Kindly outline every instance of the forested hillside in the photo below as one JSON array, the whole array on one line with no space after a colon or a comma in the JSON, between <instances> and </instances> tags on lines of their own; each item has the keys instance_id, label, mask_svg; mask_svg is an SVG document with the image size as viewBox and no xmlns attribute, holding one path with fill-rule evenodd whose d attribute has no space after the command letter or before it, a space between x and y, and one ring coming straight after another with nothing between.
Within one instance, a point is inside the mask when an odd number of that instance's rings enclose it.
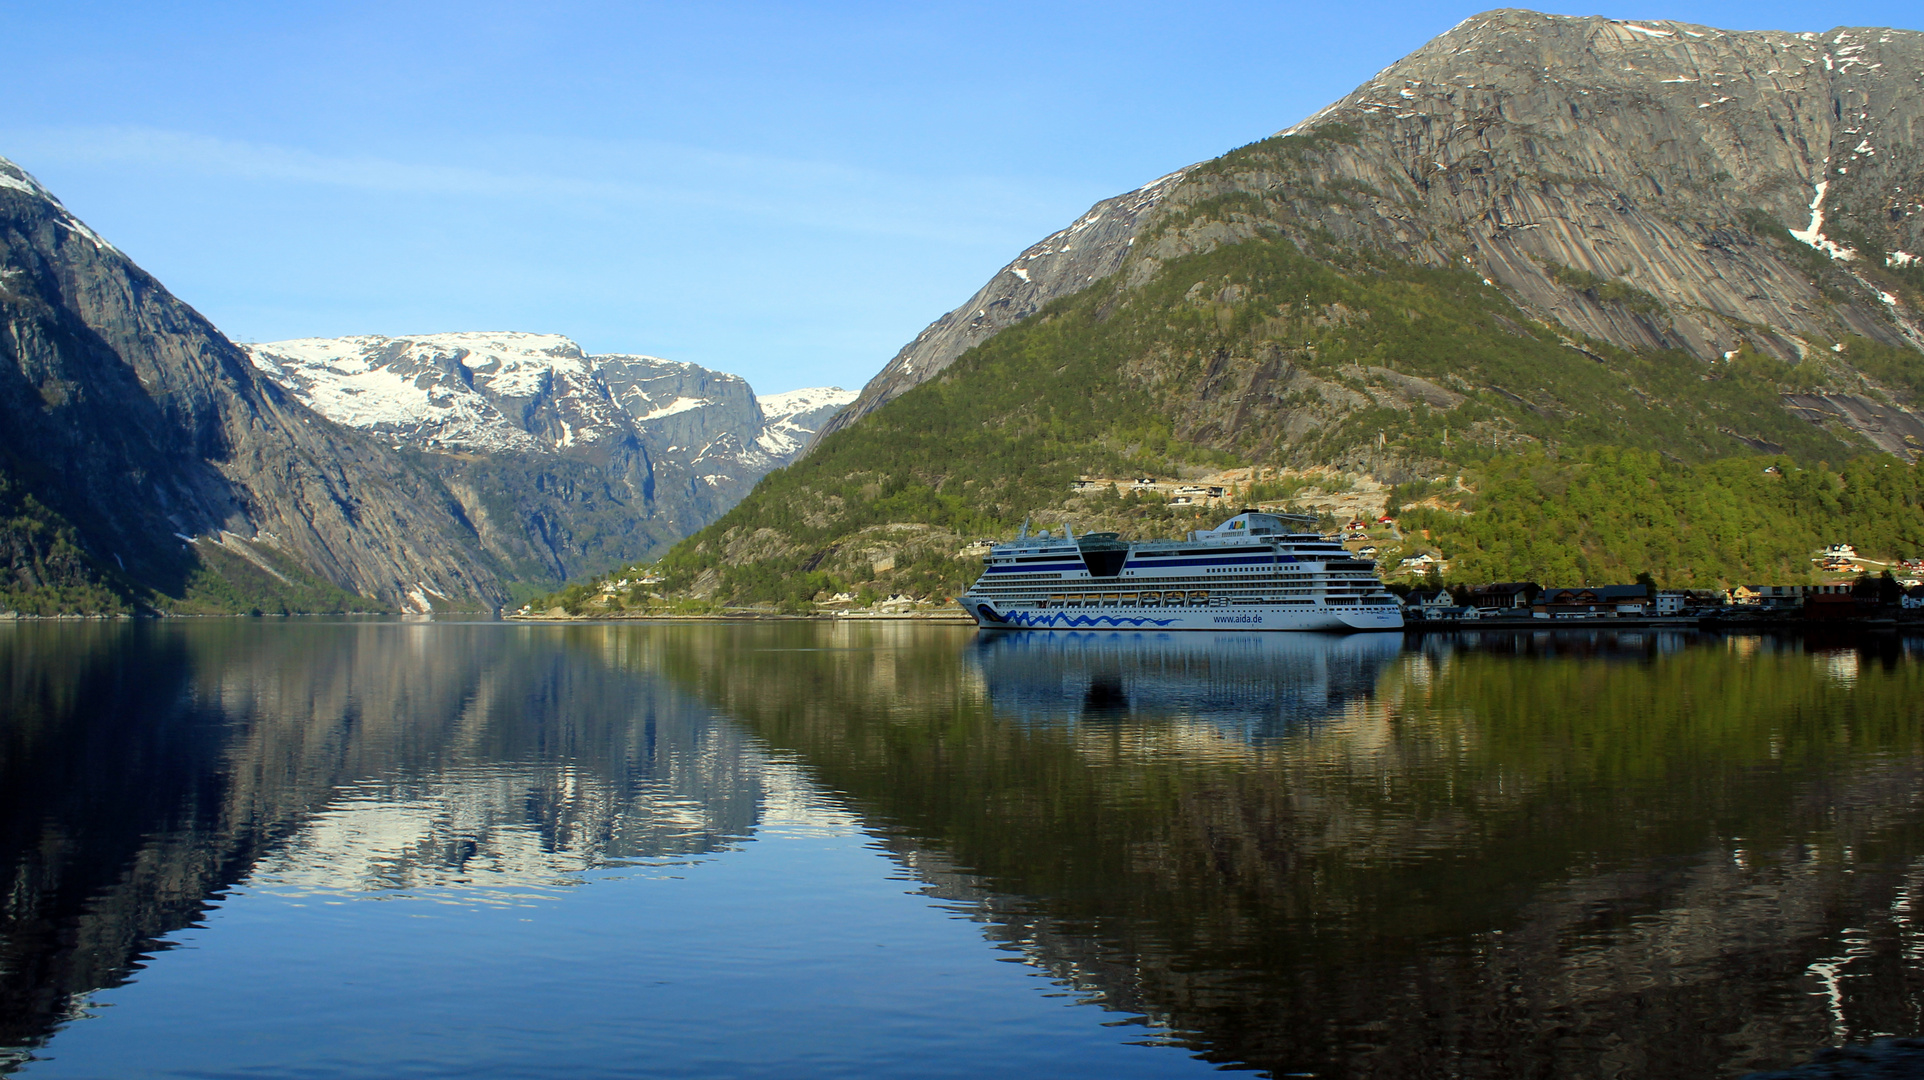
<instances>
[{"instance_id":1,"label":"forested hillside","mask_svg":"<svg viewBox=\"0 0 1924 1080\"><path fill-rule=\"evenodd\" d=\"M1596 447L1573 459L1553 460L1540 453L1488 460L1463 475L1470 490L1427 500L1438 505L1409 507L1399 514L1400 529L1449 559L1448 579L1464 582L1531 580L1559 584L1626 582L1645 572L1666 588L1814 581L1813 550L1846 541L1879 561L1924 556L1924 475L1918 467L1883 455L1858 458L1837 470L1787 457L1727 459L1688 466L1667 462L1658 454Z\"/></svg>"},{"instance_id":2,"label":"forested hillside","mask_svg":"<svg viewBox=\"0 0 1924 1080\"><path fill-rule=\"evenodd\" d=\"M624 603L775 604L796 608L842 593L946 596L975 569L969 541L1009 531L1030 514L1141 534L1179 532L1193 511L1071 488L1077 477L1186 476L1240 467L1299 480L1314 474L1432 491L1422 525L1373 536L1385 557L1429 549L1462 578L1619 579L1647 569L1678 585L1808 576L1808 546L1845 539L1881 557L1913 556L1915 504L1900 480L1888 505L1855 494L1882 473L1907 476L1924 446L1923 223L1915 124L1924 117L1924 35L1906 31L1755 32L1499 10L1467 20L1306 122L1102 204L1024 255L919 339L975 342L955 355L909 347L865 389L847 424L665 559L644 589L640 567L561 597L564 607L618 594ZM1057 264L1073 248L1088 276L1072 282ZM1648 494L1618 474L1643 468Z\"/></svg>"},{"instance_id":3,"label":"forested hillside","mask_svg":"<svg viewBox=\"0 0 1924 1080\"><path fill-rule=\"evenodd\" d=\"M1924 537L1914 496L1888 527L1867 508L1825 527L1840 482L1820 463L1867 455L1851 475L1913 478L1912 466L1877 451L1841 425L1826 429L1779 408L1779 394L1835 377L1821 355L1795 367L1747 350L1716 366L1569 339L1531 319L1471 273L1371 263L1365 254L1325 248L1308 253L1272 236L1169 263L1142 288L1112 280L1054 305L966 354L941 375L830 438L662 561L663 593L718 602L799 604L840 592L951 594L976 567L956 553L969 538L1006 534L1030 514L1139 535L1164 535L1197 525L1196 510L1138 496L1072 493L1077 476L1167 475L1252 462L1283 470L1333 465L1406 482L1421 478L1420 462L1461 474L1477 494L1419 516L1457 575L1592 580L1662 566L1677 584L1808 572L1803 548L1842 531L1900 546ZM1660 543L1664 505L1614 479L1630 462L1661 483L1676 515L1708 514L1725 493L1746 509ZM1840 353L1886 366L1892 380L1920 389L1918 355L1855 338ZM1618 517L1565 498L1576 476L1578 492L1603 484ZM1739 482L1775 461L1789 470L1781 483ZM1744 531L1768 533L1767 555Z\"/></svg>"}]
</instances>

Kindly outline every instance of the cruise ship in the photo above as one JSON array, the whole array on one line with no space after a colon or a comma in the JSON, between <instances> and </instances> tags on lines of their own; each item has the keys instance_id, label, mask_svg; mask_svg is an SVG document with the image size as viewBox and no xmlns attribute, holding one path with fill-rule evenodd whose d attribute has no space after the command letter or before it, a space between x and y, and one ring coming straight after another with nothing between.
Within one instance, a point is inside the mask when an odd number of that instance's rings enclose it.
<instances>
[{"instance_id":1,"label":"cruise ship","mask_svg":"<svg viewBox=\"0 0 1924 1080\"><path fill-rule=\"evenodd\" d=\"M1067 525L1059 538L1045 530L1031 537L1026 524L1015 541L993 545L982 575L958 601L980 627L999 629L1062 628L1183 630L1375 631L1402 628L1401 606L1376 577L1375 562L1354 557L1339 544L1307 529L1315 523L1311 517L1245 511L1209 530L1191 531L1186 540L1124 542L1115 533L1088 533L1078 538Z\"/></svg>"}]
</instances>

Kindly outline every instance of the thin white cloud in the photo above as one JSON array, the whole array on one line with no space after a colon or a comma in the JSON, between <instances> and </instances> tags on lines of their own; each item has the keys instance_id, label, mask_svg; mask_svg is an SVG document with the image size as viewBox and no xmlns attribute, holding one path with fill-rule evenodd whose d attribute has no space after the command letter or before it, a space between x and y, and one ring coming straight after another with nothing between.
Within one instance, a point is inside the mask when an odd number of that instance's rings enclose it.
<instances>
[{"instance_id":1,"label":"thin white cloud","mask_svg":"<svg viewBox=\"0 0 1924 1080\"><path fill-rule=\"evenodd\" d=\"M536 200L642 210L674 207L776 219L792 225L949 244L1018 248L1034 238L1036 214L1055 200L1033 190L1032 184L982 177L925 178L894 175L832 163L724 152L662 143L532 141L516 145L482 144L444 153L447 158L468 161L565 161L566 171L505 168L326 153L303 148L146 127L66 127L0 130L0 151L28 167L139 168L268 186L320 186L380 193L488 200ZM1087 195L1089 202L1113 192Z\"/></svg>"}]
</instances>

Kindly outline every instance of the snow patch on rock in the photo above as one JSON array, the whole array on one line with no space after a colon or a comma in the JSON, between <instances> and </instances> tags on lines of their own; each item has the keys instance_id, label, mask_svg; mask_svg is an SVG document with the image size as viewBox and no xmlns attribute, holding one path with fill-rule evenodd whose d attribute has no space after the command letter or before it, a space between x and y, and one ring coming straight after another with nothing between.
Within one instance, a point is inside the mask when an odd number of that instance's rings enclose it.
<instances>
[{"instance_id":1,"label":"snow patch on rock","mask_svg":"<svg viewBox=\"0 0 1924 1080\"><path fill-rule=\"evenodd\" d=\"M15 190L44 201L58 214L57 223L92 243L97 249L118 253L117 249L76 217L46 188L35 178L9 159L0 156L0 189Z\"/></svg>"},{"instance_id":2,"label":"snow patch on rock","mask_svg":"<svg viewBox=\"0 0 1924 1080\"><path fill-rule=\"evenodd\" d=\"M798 455L816 431L820 430L833 416L857 398L858 393L837 387L818 387L761 396L759 400L765 419L764 430L755 442L763 452L786 462Z\"/></svg>"},{"instance_id":3,"label":"snow patch on rock","mask_svg":"<svg viewBox=\"0 0 1924 1080\"><path fill-rule=\"evenodd\" d=\"M1808 228L1801 230L1789 230L1791 236L1839 261L1850 261L1856 257L1856 252L1852 249L1836 243L1823 236L1822 227L1824 222L1823 205L1829 183L1827 179L1816 183L1810 208L1812 217Z\"/></svg>"},{"instance_id":4,"label":"snow patch on rock","mask_svg":"<svg viewBox=\"0 0 1924 1080\"><path fill-rule=\"evenodd\" d=\"M578 453L632 439L665 469L686 468L710 488L743 483L742 494L762 475L793 460L825 422L857 396L838 387L809 388L758 398L741 377L679 361L638 354L591 355L562 335L509 332L462 332L389 338L381 335L300 339L243 346L256 368L299 400L334 422L383 436L394 446L439 453Z\"/></svg>"}]
</instances>

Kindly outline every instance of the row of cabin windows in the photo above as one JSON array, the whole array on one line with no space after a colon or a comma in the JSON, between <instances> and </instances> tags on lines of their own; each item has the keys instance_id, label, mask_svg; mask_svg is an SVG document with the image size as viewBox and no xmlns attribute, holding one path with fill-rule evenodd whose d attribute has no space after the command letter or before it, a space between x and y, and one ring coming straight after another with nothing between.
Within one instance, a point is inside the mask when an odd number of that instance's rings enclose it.
<instances>
[{"instance_id":1,"label":"row of cabin windows","mask_svg":"<svg viewBox=\"0 0 1924 1080\"><path fill-rule=\"evenodd\" d=\"M1210 598L1208 590L1128 593L1109 593L1057 594L1036 602L1038 607L1129 606L1161 607L1180 606L1208 606Z\"/></svg>"},{"instance_id":2,"label":"row of cabin windows","mask_svg":"<svg viewBox=\"0 0 1924 1080\"><path fill-rule=\"evenodd\" d=\"M1158 577L1154 580L1132 583L1138 589L1154 587L1164 590L1195 585L1206 585L1212 587L1259 586L1280 581L1274 573L1265 572L1228 573L1223 577L1207 577L1196 575ZM1309 573L1288 578L1285 583L1292 586L1326 584L1330 586L1354 585L1376 587L1381 585L1375 577L1367 575L1323 574ZM988 592L999 586L1021 585L1029 589L1035 588L1036 584L1011 580L997 576L994 580L986 579L978 582L977 591ZM1080 584L1071 580L1062 584Z\"/></svg>"},{"instance_id":3,"label":"row of cabin windows","mask_svg":"<svg viewBox=\"0 0 1924 1080\"><path fill-rule=\"evenodd\" d=\"M1209 606L1213 598L1217 605L1225 602L1245 604L1270 602L1293 603L1308 603L1309 599L1286 598L1273 592L1269 595L1242 595L1232 596L1219 592L1213 594L1207 590L1133 593L1109 593L1059 594L1036 600L1033 606L1046 608L1141 606L1146 607ZM1333 602L1354 602L1365 597L1354 595L1332 595L1326 598ZM1307 596L1309 590L1289 590L1299 596Z\"/></svg>"},{"instance_id":4,"label":"row of cabin windows","mask_svg":"<svg viewBox=\"0 0 1924 1080\"><path fill-rule=\"evenodd\" d=\"M1201 607L1268 603L1297 604L1316 603L1316 599L1305 597L1300 598L1251 596L1227 596L1199 590L1190 592L1175 592L1136 594L1062 594L1035 601L1033 606L1040 608L1115 607ZM1369 603L1365 606L1389 606L1389 595L1331 595L1320 598L1322 603L1347 605Z\"/></svg>"},{"instance_id":5,"label":"row of cabin windows","mask_svg":"<svg viewBox=\"0 0 1924 1080\"><path fill-rule=\"evenodd\" d=\"M1219 595L1304 595L1321 592L1333 594L1374 594L1385 593L1378 582L1368 581L1319 583L1299 580L1284 583L1264 582L1208 582L1212 589L1203 591ZM1014 598L1041 598L1041 591L1033 587L999 587L991 585L972 590L975 595ZM1111 597L1180 594L1190 590L1184 589L1103 593L1069 593L1049 595L1083 596L1107 596Z\"/></svg>"},{"instance_id":6,"label":"row of cabin windows","mask_svg":"<svg viewBox=\"0 0 1924 1080\"><path fill-rule=\"evenodd\" d=\"M1270 579L1240 581L1233 579L1175 579L1162 583L1167 587L1154 591L1166 592L1193 584L1205 584L1219 591L1270 593L1300 593L1319 588L1334 592L1381 592L1380 582L1370 578L1332 578L1324 581L1300 578L1280 583ZM980 585L973 591L979 596L1032 595L1039 591L1036 585L1020 585L997 582ZM1118 593L1100 595L1144 595L1142 592ZM1278 588L1285 584L1290 588Z\"/></svg>"}]
</instances>

